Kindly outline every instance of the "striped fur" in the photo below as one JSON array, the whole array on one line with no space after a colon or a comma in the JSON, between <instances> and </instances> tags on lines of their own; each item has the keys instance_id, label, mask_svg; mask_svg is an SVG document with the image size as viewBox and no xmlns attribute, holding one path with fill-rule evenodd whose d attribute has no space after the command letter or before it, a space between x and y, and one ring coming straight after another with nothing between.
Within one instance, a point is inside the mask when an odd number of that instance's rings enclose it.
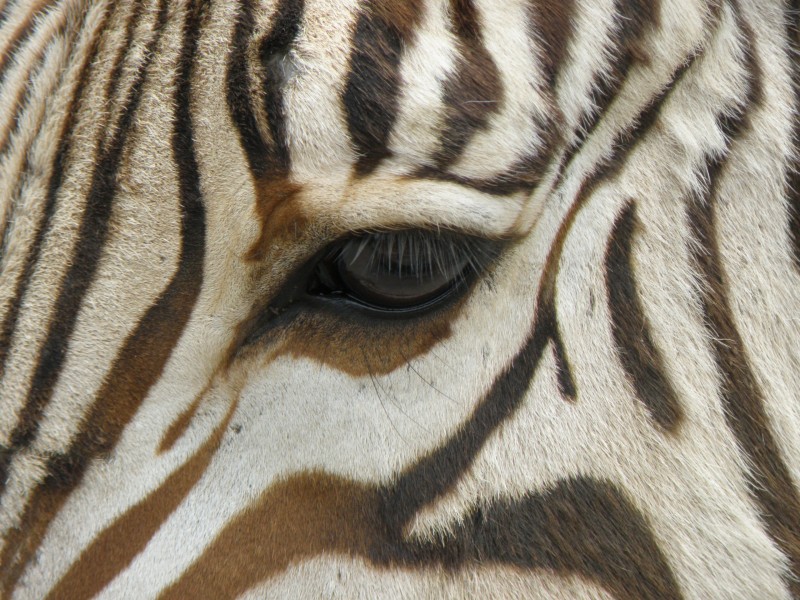
<instances>
[{"instance_id":1,"label":"striped fur","mask_svg":"<svg viewBox=\"0 0 800 600\"><path fill-rule=\"evenodd\" d=\"M0 598L464 597L597 598L800 598L800 24L797 0L184 0L0 0ZM298 294L310 260L334 240L364 230L441 228L502 241L503 253L461 298L424 315L398 320L379 318Z\"/></svg>"}]
</instances>

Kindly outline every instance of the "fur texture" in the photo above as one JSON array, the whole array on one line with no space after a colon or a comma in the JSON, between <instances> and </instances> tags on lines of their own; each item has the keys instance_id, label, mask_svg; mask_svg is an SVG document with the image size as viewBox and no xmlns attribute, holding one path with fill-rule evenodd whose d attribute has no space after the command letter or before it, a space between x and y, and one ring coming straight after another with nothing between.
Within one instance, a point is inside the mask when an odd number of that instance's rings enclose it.
<instances>
[{"instance_id":1,"label":"fur texture","mask_svg":"<svg viewBox=\"0 0 800 600\"><path fill-rule=\"evenodd\" d=\"M0 0L0 596L12 598L462 597L553 598L800 598L800 248L798 184L798 6L776 0L149 0ZM317 255L334 242L368 232L421 230L489 240L501 250L458 295L424 312L398 318L364 310L343 298L305 293Z\"/></svg>"}]
</instances>

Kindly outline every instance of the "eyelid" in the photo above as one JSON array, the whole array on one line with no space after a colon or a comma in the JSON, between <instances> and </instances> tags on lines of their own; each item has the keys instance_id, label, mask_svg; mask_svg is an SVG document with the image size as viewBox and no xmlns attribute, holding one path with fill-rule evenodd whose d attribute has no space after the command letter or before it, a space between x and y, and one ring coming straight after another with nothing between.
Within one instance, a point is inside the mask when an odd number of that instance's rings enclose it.
<instances>
[{"instance_id":1,"label":"eyelid","mask_svg":"<svg viewBox=\"0 0 800 600\"><path fill-rule=\"evenodd\" d=\"M354 181L331 182L314 181L304 182L302 191L296 197L302 209L343 236L376 230L376 223L383 230L444 230L471 233L478 238L505 239L523 234L517 229L520 215L528 204L529 194L521 192L503 196L494 195L455 182L415 178L408 176L388 174Z\"/></svg>"},{"instance_id":2,"label":"eyelid","mask_svg":"<svg viewBox=\"0 0 800 600\"><path fill-rule=\"evenodd\" d=\"M307 310L326 312L337 315L337 319L360 319L359 315L368 319L360 324L368 323L377 324L379 320L388 321L387 316L392 316L404 320L415 320L423 315L440 310L449 310L491 266L501 254L508 244L508 240L475 236L461 232L447 231L413 230L407 229L400 232L417 231L425 235L448 235L457 240L468 240L483 250L479 262L472 265L471 281L464 281L442 299L436 298L426 304L409 309L371 310L366 305L359 306L343 297L327 298L309 293L308 287L319 265L334 259L341 246L351 240L389 231L357 231L328 243L304 260L289 276L268 302L255 309L240 331L238 344L241 349L256 342L274 327L286 326L296 316Z\"/></svg>"}]
</instances>

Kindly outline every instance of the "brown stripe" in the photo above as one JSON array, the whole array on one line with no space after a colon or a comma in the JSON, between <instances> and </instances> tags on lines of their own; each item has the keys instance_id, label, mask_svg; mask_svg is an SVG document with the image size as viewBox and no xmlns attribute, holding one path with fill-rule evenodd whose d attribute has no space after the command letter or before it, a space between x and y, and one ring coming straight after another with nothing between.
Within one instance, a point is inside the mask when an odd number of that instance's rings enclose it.
<instances>
[{"instance_id":1,"label":"brown stripe","mask_svg":"<svg viewBox=\"0 0 800 600\"><path fill-rule=\"evenodd\" d=\"M380 0L368 0L358 18L352 43L349 74L342 99L347 117L348 129L359 158L355 166L355 175L365 176L371 173L381 161L389 156L388 140L398 114L398 99L401 83L399 70L403 49L413 43L413 36L422 12L421 0L398 0L391 2Z\"/></svg>"},{"instance_id":2,"label":"brown stripe","mask_svg":"<svg viewBox=\"0 0 800 600\"><path fill-rule=\"evenodd\" d=\"M156 35L149 41L144 60L127 94L115 133L104 148L95 168L75 250L68 269L60 284L53 314L38 360L27 401L18 418L18 423L11 437L12 447L21 447L29 445L38 431L40 418L51 397L53 389L65 361L70 337L74 329L83 299L94 279L105 244L118 183L117 175L128 134L141 97L146 73L154 55L154 50L165 22L159 21L156 26Z\"/></svg>"},{"instance_id":3,"label":"brown stripe","mask_svg":"<svg viewBox=\"0 0 800 600\"><path fill-rule=\"evenodd\" d=\"M55 46L59 42L59 38L64 32L67 20L65 16L61 14L61 20L51 39L45 44L40 47L33 57L26 61L25 68L25 75L19 79L25 84L19 85L12 106L13 115L9 122L9 127L0 132L0 159L5 154L10 140L18 131L21 124L23 114L28 105L34 89L34 82L44 71L44 60L48 50ZM73 41L82 27L74 27L70 32L70 37ZM84 20L87 13L84 13Z\"/></svg>"},{"instance_id":4,"label":"brown stripe","mask_svg":"<svg viewBox=\"0 0 800 600\"><path fill-rule=\"evenodd\" d=\"M200 407L203 400L215 378L213 376L209 381L186 409L180 413L163 435L157 453L162 454L172 449L177 441L182 437L189 428Z\"/></svg>"},{"instance_id":5,"label":"brown stripe","mask_svg":"<svg viewBox=\"0 0 800 600\"><path fill-rule=\"evenodd\" d=\"M443 172L459 158L474 134L485 128L490 117L499 111L502 105L504 92L499 72L496 64L484 45L479 16L472 0L450 0L450 11L459 54L453 75L444 82L443 102L445 109L444 126L440 148L433 158L434 169Z\"/></svg>"},{"instance_id":6,"label":"brown stripe","mask_svg":"<svg viewBox=\"0 0 800 600\"><path fill-rule=\"evenodd\" d=\"M790 235L793 242L794 258L796 268L800 271L800 0L790 0L785 18L787 25L787 33L789 48L789 63L791 67L791 80L794 93L794 112L793 135L795 156L790 165L788 188L788 195L790 215Z\"/></svg>"},{"instance_id":7,"label":"brown stripe","mask_svg":"<svg viewBox=\"0 0 800 600\"><path fill-rule=\"evenodd\" d=\"M23 41L27 39L35 23L47 10L53 0L39 0L29 7L28 12L11 33L5 46L0 53L0 85L3 84L9 66L21 48Z\"/></svg>"},{"instance_id":8,"label":"brown stripe","mask_svg":"<svg viewBox=\"0 0 800 600\"><path fill-rule=\"evenodd\" d=\"M39 543L43 538L50 520L41 518L42 515L56 515L68 497L46 489L41 493L37 493L16 527L10 529L5 540L5 546L0 557L0 597L10 598L15 587L30 559L34 557Z\"/></svg>"},{"instance_id":9,"label":"brown stripe","mask_svg":"<svg viewBox=\"0 0 800 600\"><path fill-rule=\"evenodd\" d=\"M322 472L296 474L265 491L258 502L233 520L184 575L161 595L160 599L233 599L297 563L318 556L332 554L363 558L375 567L389 570L443 568L455 572L479 565L505 566L531 570L545 569L563 576L578 574L599 584L619 598L681 598L680 590L644 516L611 484L586 477L560 481L547 492L531 493L518 500L499 500L481 508L475 508L449 533L434 542L403 538L401 533L384 524L382 510L382 489Z\"/></svg>"},{"instance_id":10,"label":"brown stripe","mask_svg":"<svg viewBox=\"0 0 800 600\"><path fill-rule=\"evenodd\" d=\"M238 400L232 403L223 420L197 452L183 465L169 476L154 492L128 510L97 536L49 593L47 599L58 600L64 598L92 598L126 569L181 503L206 471L238 405Z\"/></svg>"},{"instance_id":11,"label":"brown stripe","mask_svg":"<svg viewBox=\"0 0 800 600\"><path fill-rule=\"evenodd\" d=\"M702 197L695 198L688 210L690 228L699 245L694 248L693 258L704 284L701 288L701 299L711 347L721 379L719 391L727 422L750 466L748 481L751 496L761 509L761 517L769 535L788 560L789 571L783 579L794 596L800 598L800 498L770 427L770 420L765 411L763 393L752 370L745 345L738 330L730 304L727 274L720 250L717 228L718 183L728 170L727 155L710 158L704 170L710 181L708 192ZM745 45L745 66L750 82L744 106L733 114L720 116L719 123L729 142L728 153L751 128L749 114L762 104L763 80L752 32L747 24L741 21L736 3L732 2Z\"/></svg>"},{"instance_id":12,"label":"brown stripe","mask_svg":"<svg viewBox=\"0 0 800 600\"><path fill-rule=\"evenodd\" d=\"M666 431L674 431L683 417L683 412L666 371L660 352L653 342L649 322L642 307L633 266L632 241L636 224L636 205L630 201L616 220L607 250L605 263L608 300L616 352L624 369L632 383L637 396L644 404L654 420Z\"/></svg>"},{"instance_id":13,"label":"brown stripe","mask_svg":"<svg viewBox=\"0 0 800 600\"><path fill-rule=\"evenodd\" d=\"M540 318L524 346L497 380L462 428L449 440L398 477L393 485L376 490L326 475L294 478L266 492L259 504L229 525L196 564L167 592L163 597L232 598L299 558L327 551L361 554L382 565L406 565L425 553L402 540L402 532L419 510L451 490L473 462L492 433L520 407L550 337ZM641 565L621 565L615 562L597 564L596 560L620 556L612 553L586 554L595 560L571 561L574 544L558 545L559 532L536 530L529 533L532 542L543 536L565 553L559 563L554 557L548 566L558 563L566 570L587 568L587 574L611 589L626 591L634 597L659 593L664 597L679 597L676 584L643 519L631 510L614 511L612 506L624 503L619 495L607 498L602 502L590 498L588 505L601 507L600 514L592 514L578 520L576 537L603 548L603 543L632 554ZM139 515L157 509L162 497L173 497L169 489L161 488L129 517L123 516L119 529L115 524L108 535L120 542L121 531L142 524ZM636 129L626 139L615 167L595 176L597 181L621 168L621 161L647 129ZM527 504L517 512L509 509L501 513L524 522L531 520ZM655 113L684 70L680 69L671 84L648 109ZM571 495L566 509L573 514L578 503L585 493ZM624 539L601 537L619 529L624 532ZM643 116L638 127L652 124L656 118ZM480 552L487 553L495 544L488 543ZM583 529L599 523L603 526L598 530ZM231 559L236 569L225 568ZM539 514L533 499L533 514ZM610 514L614 527L607 525ZM453 562L442 556L441 563ZM277 548L267 542L277 540Z\"/></svg>"},{"instance_id":14,"label":"brown stripe","mask_svg":"<svg viewBox=\"0 0 800 600\"><path fill-rule=\"evenodd\" d=\"M179 174L182 209L181 254L178 268L170 284L128 337L111 370L77 437L66 454L56 456L49 461L47 478L35 491L22 519L20 528L9 539L0 560L3 570L0 574L0 584L4 590L12 589L36 551L50 523L81 479L92 459L114 447L126 425L160 374L191 313L201 284L205 228L197 168L194 158L188 99L188 73L181 72L185 80L179 81L176 103L175 130L172 143ZM153 57L168 16L167 0L160 0L154 38L148 43L147 56ZM146 65L140 72L134 87L140 90L146 69ZM127 104L124 114L130 114L136 97Z\"/></svg>"},{"instance_id":15,"label":"brown stripe","mask_svg":"<svg viewBox=\"0 0 800 600\"><path fill-rule=\"evenodd\" d=\"M378 564L410 563L423 552L405 544L401 533L419 510L451 490L473 462L488 439L505 420L512 416L523 400L547 343L553 337L540 317L524 346L497 380L462 428L448 441L401 475L393 485L377 490L324 475L294 478L267 491L258 506L245 513L228 526L201 558L163 597L233 598L299 558L328 550L365 555ZM643 562L634 569L616 562L596 564L597 558L618 557L605 551L591 555L596 560L586 561L587 574L611 589L626 591L633 597L679 597L679 592L669 569L659 552L643 519L630 511L615 512L604 508L601 515L593 514L579 520L582 527L597 524L600 517L621 514L612 528L605 523L597 533L590 531L597 539L580 537L588 531L578 529L577 537L602 546L600 532L618 531L617 522L624 523L635 531L621 539L609 539L607 545L624 549ZM598 182L621 168L624 158L653 122L662 102L688 67L688 63L677 71L674 80L648 108L636 129L624 138L620 154L607 170L595 175L595 184L584 188L584 195ZM552 540L559 540L558 533L535 531L529 534L534 542L538 534ZM564 571L582 568L583 561L571 562L563 556ZM161 494L170 494L161 489L146 505L155 510ZM531 521L528 513L521 508L519 522ZM619 495L604 504L622 504ZM577 493L569 507L574 507L582 496ZM268 544L267 540L279 540L278 549ZM310 524L309 533L301 535L303 526ZM604 506L603 502L590 501L589 506ZM571 553L574 545L568 544L562 550ZM495 545L490 543L480 552L487 552ZM226 568L230 559L237 569ZM126 528L138 519L134 515ZM649 579L641 573L654 574ZM517 515L509 509L505 514ZM460 551L464 543L455 545Z\"/></svg>"},{"instance_id":16,"label":"brown stripe","mask_svg":"<svg viewBox=\"0 0 800 600\"><path fill-rule=\"evenodd\" d=\"M0 325L0 379L4 375L12 336L17 325L23 300L30 284L35 265L39 262L44 241L51 228L56 205L56 199L61 187L66 166L66 159L71 147L73 130L76 124L75 116L80 112L83 99L83 91L89 80L91 71L99 50L101 36L97 36L86 53L74 91L70 99L63 124L58 137L58 144L50 175L42 216L37 224L32 243L29 247L20 275L14 284L15 288L9 307ZM6 480L6 470L0 464L0 494ZM107 11L98 30L103 32L110 15Z\"/></svg>"},{"instance_id":17,"label":"brown stripe","mask_svg":"<svg viewBox=\"0 0 800 600\"><path fill-rule=\"evenodd\" d=\"M593 88L590 93L589 107L579 120L580 131L568 154L565 162L569 163L574 155L586 140L590 138L610 105L621 89L633 65L637 63L648 63L649 57L643 46L643 40L646 33L659 27L660 22L661 0L617 0L615 7L618 14L617 20L618 26L613 39L616 57L603 76L595 75Z\"/></svg>"}]
</instances>

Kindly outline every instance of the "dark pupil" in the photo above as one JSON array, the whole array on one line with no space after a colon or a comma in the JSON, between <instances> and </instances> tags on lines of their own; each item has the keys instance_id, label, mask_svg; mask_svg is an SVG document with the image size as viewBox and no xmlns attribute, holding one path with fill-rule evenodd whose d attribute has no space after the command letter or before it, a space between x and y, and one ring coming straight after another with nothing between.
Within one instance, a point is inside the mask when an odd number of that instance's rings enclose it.
<instances>
[{"instance_id":1,"label":"dark pupil","mask_svg":"<svg viewBox=\"0 0 800 600\"><path fill-rule=\"evenodd\" d=\"M468 259L448 253L444 256L434 247L420 243L415 244L415 239L392 238L392 234L380 234L349 241L341 250L336 262L338 272L348 294L356 300L381 307L394 308L406 308L423 304L444 294L453 287L465 269Z\"/></svg>"}]
</instances>

